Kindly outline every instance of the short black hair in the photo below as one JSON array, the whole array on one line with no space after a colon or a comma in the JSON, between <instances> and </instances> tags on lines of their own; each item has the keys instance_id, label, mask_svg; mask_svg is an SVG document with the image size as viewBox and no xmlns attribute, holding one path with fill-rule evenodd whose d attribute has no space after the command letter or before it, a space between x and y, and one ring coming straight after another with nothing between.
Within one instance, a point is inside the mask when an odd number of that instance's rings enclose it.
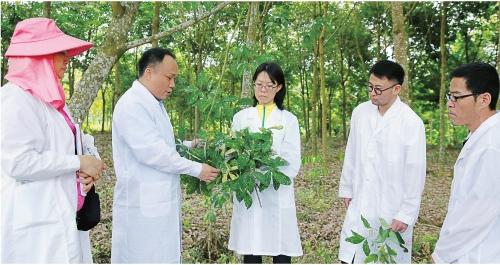
<instances>
[{"instance_id":1,"label":"short black hair","mask_svg":"<svg viewBox=\"0 0 500 265\"><path fill-rule=\"evenodd\" d=\"M153 66L157 64L162 62L165 56L167 55L173 58L174 59L176 59L175 56L170 50L162 48L152 48L143 53L138 63L139 71L139 77L141 77L144 73L145 69L150 66Z\"/></svg>"},{"instance_id":2,"label":"short black hair","mask_svg":"<svg viewBox=\"0 0 500 265\"><path fill-rule=\"evenodd\" d=\"M499 95L499 78L498 73L494 67L486 63L478 62L471 63L462 65L456 69L451 73L451 78L464 78L467 87L475 96L476 99L478 94L489 93L491 96L491 101L488 107L492 110L495 110Z\"/></svg>"},{"instance_id":3,"label":"short black hair","mask_svg":"<svg viewBox=\"0 0 500 265\"><path fill-rule=\"evenodd\" d=\"M372 74L381 79L385 77L389 80L396 81L399 85L403 85L405 73L403 67L399 64L395 62L388 60L381 60L374 64L371 68L369 73L370 75Z\"/></svg>"},{"instance_id":4,"label":"short black hair","mask_svg":"<svg viewBox=\"0 0 500 265\"><path fill-rule=\"evenodd\" d=\"M273 62L265 62L258 66L255 71L253 77L254 83L258 75L262 72L266 72L274 84L283 86L276 94L274 100L277 106L281 110L285 109L284 108L283 104L286 93L286 87L284 74L282 68L277 64ZM253 98L254 100L254 106L256 106L258 102L254 94Z\"/></svg>"}]
</instances>

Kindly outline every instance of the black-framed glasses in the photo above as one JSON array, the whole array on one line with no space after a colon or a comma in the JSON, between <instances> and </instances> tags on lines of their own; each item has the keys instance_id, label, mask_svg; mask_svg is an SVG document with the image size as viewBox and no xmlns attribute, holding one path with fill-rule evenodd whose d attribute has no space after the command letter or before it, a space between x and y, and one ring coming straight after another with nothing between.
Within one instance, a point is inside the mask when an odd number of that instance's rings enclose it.
<instances>
[{"instance_id":1,"label":"black-framed glasses","mask_svg":"<svg viewBox=\"0 0 500 265\"><path fill-rule=\"evenodd\" d=\"M377 95L380 95L385 91L394 87L399 84L397 83L391 86L384 89L383 89L379 87L373 86L370 82L368 85L368 91L370 92L375 91L376 96Z\"/></svg>"},{"instance_id":2,"label":"black-framed glasses","mask_svg":"<svg viewBox=\"0 0 500 265\"><path fill-rule=\"evenodd\" d=\"M472 93L470 94L458 96L453 95L449 92L447 92L446 95L446 99L447 101L456 102L457 102L459 98L460 99L472 96L476 96L477 94Z\"/></svg>"},{"instance_id":3,"label":"black-framed glasses","mask_svg":"<svg viewBox=\"0 0 500 265\"><path fill-rule=\"evenodd\" d=\"M277 87L277 85L271 84L254 83L254 87L258 89L262 89L263 88L267 91L271 90Z\"/></svg>"}]
</instances>

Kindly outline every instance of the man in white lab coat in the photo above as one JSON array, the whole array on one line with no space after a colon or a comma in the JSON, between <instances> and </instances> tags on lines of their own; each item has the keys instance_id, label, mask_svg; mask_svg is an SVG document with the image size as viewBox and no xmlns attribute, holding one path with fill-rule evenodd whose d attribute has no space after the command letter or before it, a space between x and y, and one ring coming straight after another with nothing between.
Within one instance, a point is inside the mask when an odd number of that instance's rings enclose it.
<instances>
[{"instance_id":1,"label":"man in white lab coat","mask_svg":"<svg viewBox=\"0 0 500 265\"><path fill-rule=\"evenodd\" d=\"M449 117L453 124L466 126L470 132L468 138L459 155L454 167L454 172L448 209L432 258L437 263L500 263L500 174L498 168L500 160L500 114L495 111L499 93L499 76L494 67L485 63L472 63L461 66L452 72L450 86L447 95Z\"/></svg>"},{"instance_id":2,"label":"man in white lab coat","mask_svg":"<svg viewBox=\"0 0 500 265\"><path fill-rule=\"evenodd\" d=\"M339 253L339 260L344 263L362 263L366 257L360 244L356 246L344 240L351 235L351 230L366 236L367 232L363 226L360 216L362 215L370 222L371 226L376 228L380 225L379 218L384 218L392 230L401 232L407 247L410 251L406 253L396 247L397 254L396 263L410 263L413 226L417 218L425 180L426 166L425 132L423 122L405 103L401 102L399 96L404 78L404 70L399 64L386 60L377 62L371 69L368 85L368 90L371 100L361 104L353 110L350 126L350 131L339 188L339 196L343 201L347 211L341 234Z\"/></svg>"},{"instance_id":3,"label":"man in white lab coat","mask_svg":"<svg viewBox=\"0 0 500 265\"><path fill-rule=\"evenodd\" d=\"M113 209L112 248L111 263L181 263L181 199L180 174L195 176L205 181L210 181L218 174L218 170L206 164L201 164L182 157L177 153L170 119L163 105L163 100L169 97L175 85L175 79L178 73L178 68L174 55L168 50L160 48L152 48L144 53L139 62L139 79L135 81L132 86L118 101L113 114L112 133L113 157L117 180L115 188Z\"/></svg>"}]
</instances>

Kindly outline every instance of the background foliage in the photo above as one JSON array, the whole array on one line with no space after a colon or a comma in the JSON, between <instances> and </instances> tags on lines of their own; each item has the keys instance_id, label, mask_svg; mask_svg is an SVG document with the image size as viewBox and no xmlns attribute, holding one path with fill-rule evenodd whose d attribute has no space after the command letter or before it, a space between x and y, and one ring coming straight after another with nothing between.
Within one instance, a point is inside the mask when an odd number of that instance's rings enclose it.
<instances>
[{"instance_id":1,"label":"background foliage","mask_svg":"<svg viewBox=\"0 0 500 265\"><path fill-rule=\"evenodd\" d=\"M353 108L369 98L366 89L368 70L379 59L395 59L392 4L388 2L233 2L215 14L190 26L159 39L159 46L173 49L178 59L180 73L173 96L165 102L177 135L191 138L202 133L213 135L217 132L228 133L233 114L243 105L253 101L241 97L247 90L245 79L260 63L270 60L278 62L285 71L287 86L285 107L299 118L303 150L303 168L296 182L298 214L305 255L296 261L317 263L336 262L338 224L343 220L343 210L335 198L345 142L349 129L349 118ZM465 128L452 126L445 117L441 127L439 105L441 69L447 74L461 64L482 60L499 68L500 8L496 2L448 2L446 10L446 28L444 36L440 35L443 6L441 2L405 2L403 6L404 26L407 36L408 71L410 83L409 98L405 99L424 121L429 152L428 175L421 216L415 230L414 262L430 262L429 255L433 249L446 207L451 170L457 151L468 132ZM1 2L1 55L5 53L16 23L29 17L46 16L52 17L63 31L73 36L93 42L96 48L72 60L63 81L70 104L77 84L98 54L96 50L104 43L112 23L118 15L110 2ZM114 104L137 77L136 64L143 51L151 47L151 42L125 51L102 84L87 113L84 128L91 133L99 132L98 141L108 165L112 165L109 135ZM196 219L198 208L205 209L209 206L206 201L195 196L186 198L184 209L185 248L184 257L187 262L236 262L236 257L226 249L229 208L218 211L221 221L213 224L206 215L202 220ZM165 31L214 8L215 2L140 2L126 39L131 41L151 36L153 29L154 7L159 7L159 32ZM109 262L109 237L111 212L109 203L105 208L104 221L93 234L94 253L97 262ZM114 177L112 167L99 190L110 204ZM5 76L7 69L6 57L2 56L1 75ZM440 44L443 39L446 60L443 68ZM440 144L444 149L438 157L437 148ZM319 146L326 147L318 154ZM329 223L323 220L338 220Z\"/></svg>"}]
</instances>

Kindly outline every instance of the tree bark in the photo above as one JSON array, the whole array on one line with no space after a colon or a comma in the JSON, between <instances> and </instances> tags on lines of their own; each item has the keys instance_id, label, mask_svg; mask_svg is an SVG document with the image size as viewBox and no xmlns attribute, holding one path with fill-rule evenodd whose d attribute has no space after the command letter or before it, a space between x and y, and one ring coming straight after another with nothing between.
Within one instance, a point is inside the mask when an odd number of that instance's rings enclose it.
<instances>
[{"instance_id":1,"label":"tree bark","mask_svg":"<svg viewBox=\"0 0 500 265\"><path fill-rule=\"evenodd\" d=\"M497 31L498 36L497 51L497 63L496 61L497 72L500 73L500 1L498 2L497 3L497 26L498 30ZM495 109L499 110L500 108L500 98L497 102L497 108Z\"/></svg>"},{"instance_id":2,"label":"tree bark","mask_svg":"<svg viewBox=\"0 0 500 265\"><path fill-rule=\"evenodd\" d=\"M347 138L347 123L346 98L346 84L347 78L344 78L344 63L343 48L343 44L344 43L340 42L339 51L339 56L340 60L339 64L340 68L340 75L342 90L342 132L344 143L346 142Z\"/></svg>"},{"instance_id":3,"label":"tree bark","mask_svg":"<svg viewBox=\"0 0 500 265\"><path fill-rule=\"evenodd\" d=\"M443 176L445 138L445 122L446 124L445 115L447 109L445 105L446 75L447 68L446 45L445 40L446 28L447 2L442 2L441 11L440 36L440 58L441 62L440 77L440 85L439 102L440 116L439 139L439 152L438 156L439 166L438 171L440 176Z\"/></svg>"},{"instance_id":4,"label":"tree bark","mask_svg":"<svg viewBox=\"0 0 500 265\"><path fill-rule=\"evenodd\" d=\"M247 16L247 28L246 41L246 45L250 47L250 50L255 50L256 45L257 41L257 34L259 23L259 16L260 16L259 12L260 2L250 2L248 11ZM250 69L250 61L243 73L242 84L241 98L250 98L252 95L252 69Z\"/></svg>"},{"instance_id":5,"label":"tree bark","mask_svg":"<svg viewBox=\"0 0 500 265\"><path fill-rule=\"evenodd\" d=\"M404 14L403 7L404 2L391 2L392 17L393 29L392 27L395 60L402 66L405 72L405 80L402 87L400 94L401 99L408 104L411 105L410 90L410 77L408 57L408 49L407 45L408 39L406 30L405 25L405 18Z\"/></svg>"},{"instance_id":6,"label":"tree bark","mask_svg":"<svg viewBox=\"0 0 500 265\"><path fill-rule=\"evenodd\" d=\"M106 118L106 96L107 82L105 82L101 87L102 106L102 116L101 129L101 133L105 132L104 131Z\"/></svg>"},{"instance_id":7,"label":"tree bark","mask_svg":"<svg viewBox=\"0 0 500 265\"><path fill-rule=\"evenodd\" d=\"M207 30L198 23L196 33L196 40L197 38L196 45L197 47L193 50L197 56L196 62L195 73L194 83L197 84L198 77L203 69L203 64L204 58L203 47L205 47ZM199 107L195 105L194 113L195 111L194 128L194 136L199 132L201 125L201 116Z\"/></svg>"},{"instance_id":8,"label":"tree bark","mask_svg":"<svg viewBox=\"0 0 500 265\"><path fill-rule=\"evenodd\" d=\"M322 135L322 154L325 158L324 160L326 163L326 156L328 148L328 143L327 118L328 100L326 92L325 64L325 53L324 49L325 41L325 26L323 23L321 30L318 44L319 60L320 82L321 105L322 105L321 113L322 113L321 127ZM327 18L327 7L328 3L324 2L319 4L322 9L322 14L323 18Z\"/></svg>"},{"instance_id":9,"label":"tree bark","mask_svg":"<svg viewBox=\"0 0 500 265\"><path fill-rule=\"evenodd\" d=\"M314 53L312 65L313 71L313 78L311 88L311 110L312 122L311 131L312 147L312 151L313 155L317 155L318 149L318 140L317 142L318 134L318 125L317 121L318 115L317 109L318 101L318 65L317 67L318 61L318 50L317 39L314 45Z\"/></svg>"},{"instance_id":10,"label":"tree bark","mask_svg":"<svg viewBox=\"0 0 500 265\"><path fill-rule=\"evenodd\" d=\"M114 67L114 87L112 103L112 111L113 113L116 103L121 95L121 74L120 69L121 65L120 60L117 60L117 61Z\"/></svg>"},{"instance_id":11,"label":"tree bark","mask_svg":"<svg viewBox=\"0 0 500 265\"><path fill-rule=\"evenodd\" d=\"M153 35L152 42L152 47L158 47L158 38L155 36L158 34L159 30L159 22L160 6L161 2L155 1L154 2L154 8L152 24L152 37Z\"/></svg>"},{"instance_id":12,"label":"tree bark","mask_svg":"<svg viewBox=\"0 0 500 265\"><path fill-rule=\"evenodd\" d=\"M75 87L75 67L73 59L71 59L69 64L68 65L68 72L69 90L69 99L71 99L73 95Z\"/></svg>"},{"instance_id":13,"label":"tree bark","mask_svg":"<svg viewBox=\"0 0 500 265\"><path fill-rule=\"evenodd\" d=\"M44 1L43 4L43 17L47 18L51 18L51 1Z\"/></svg>"},{"instance_id":14,"label":"tree bark","mask_svg":"<svg viewBox=\"0 0 500 265\"><path fill-rule=\"evenodd\" d=\"M81 81L77 84L76 89L71 101L70 109L76 119L84 119L100 87L104 82L115 63L127 49L119 43L126 43L128 32L133 22L135 13L138 10L139 2L112 2L112 19L102 46L97 48L97 54L83 75Z\"/></svg>"}]
</instances>

